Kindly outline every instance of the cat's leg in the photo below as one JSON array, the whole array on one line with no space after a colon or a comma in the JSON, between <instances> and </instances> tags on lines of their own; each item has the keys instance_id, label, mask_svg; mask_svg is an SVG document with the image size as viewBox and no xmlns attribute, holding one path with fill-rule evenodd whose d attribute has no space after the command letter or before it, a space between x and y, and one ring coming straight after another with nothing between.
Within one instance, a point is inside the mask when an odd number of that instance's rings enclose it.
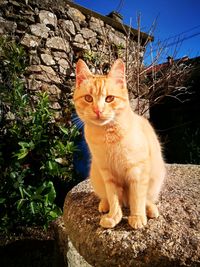
<instances>
[{"instance_id":1,"label":"cat's leg","mask_svg":"<svg viewBox=\"0 0 200 267\"><path fill-rule=\"evenodd\" d=\"M155 218L159 217L159 212L157 207L155 203L151 201L148 201L147 199L146 209L146 213L148 218Z\"/></svg>"},{"instance_id":2,"label":"cat's leg","mask_svg":"<svg viewBox=\"0 0 200 267\"><path fill-rule=\"evenodd\" d=\"M165 166L163 161L161 161L159 165L157 161L157 163L151 171L150 178L147 195L146 212L148 217L151 218L156 218L159 216L159 212L157 207L155 203L157 202L162 185L166 174Z\"/></svg>"},{"instance_id":3,"label":"cat's leg","mask_svg":"<svg viewBox=\"0 0 200 267\"><path fill-rule=\"evenodd\" d=\"M113 179L109 179L111 180L105 180L105 186L108 200L109 204L109 209L110 207L109 213L103 216L102 217L100 221L100 225L105 228L112 228L114 227L121 221L122 217L122 212L119 199L119 189L115 183L114 184Z\"/></svg>"},{"instance_id":4,"label":"cat's leg","mask_svg":"<svg viewBox=\"0 0 200 267\"><path fill-rule=\"evenodd\" d=\"M100 199L99 206L98 208L99 212L108 212L109 210L109 204L107 198L105 185L102 177L98 169L98 168L92 160L90 172L90 180L93 188L95 192Z\"/></svg>"},{"instance_id":5,"label":"cat's leg","mask_svg":"<svg viewBox=\"0 0 200 267\"><path fill-rule=\"evenodd\" d=\"M141 228L147 224L146 209L146 198L148 185L149 175L148 171L142 166L140 166L132 168L129 172L129 199L130 211L130 215L128 219L130 225L135 229Z\"/></svg>"},{"instance_id":6,"label":"cat's leg","mask_svg":"<svg viewBox=\"0 0 200 267\"><path fill-rule=\"evenodd\" d=\"M109 173L105 171L100 172L98 167L96 166L95 162L92 162L91 167L90 173L90 177L91 183L95 192L99 197L100 198L99 209L100 212L110 212L102 217L100 221L100 225L105 228L111 228L113 227L121 221L122 215L121 207L120 206L118 193L119 191L117 187L112 181L113 179L108 180L104 179L107 177L111 177Z\"/></svg>"}]
</instances>

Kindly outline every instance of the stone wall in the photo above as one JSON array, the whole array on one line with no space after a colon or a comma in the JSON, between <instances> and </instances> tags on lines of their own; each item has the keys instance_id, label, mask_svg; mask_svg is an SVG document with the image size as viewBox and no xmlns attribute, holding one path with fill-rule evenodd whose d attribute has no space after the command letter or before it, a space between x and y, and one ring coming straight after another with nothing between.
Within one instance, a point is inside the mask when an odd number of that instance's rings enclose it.
<instances>
[{"instance_id":1,"label":"stone wall","mask_svg":"<svg viewBox=\"0 0 200 267\"><path fill-rule=\"evenodd\" d=\"M0 2L0 34L10 35L25 47L28 53L29 65L26 72L27 87L33 94L37 91L47 91L52 101L52 108L58 111L59 116L63 107L66 107L71 96L71 91L74 81L74 77L75 63L80 56L90 63L90 66L94 71L107 68L112 60L119 56L123 57L124 49L126 45L126 34L128 27L124 26L119 22L105 16L100 15L92 11L79 6L70 1L62 0L45 0L41 1L37 0L4 0ZM137 34L136 30L131 29L132 48L136 47ZM142 33L141 46L148 36Z\"/></svg>"}]
</instances>

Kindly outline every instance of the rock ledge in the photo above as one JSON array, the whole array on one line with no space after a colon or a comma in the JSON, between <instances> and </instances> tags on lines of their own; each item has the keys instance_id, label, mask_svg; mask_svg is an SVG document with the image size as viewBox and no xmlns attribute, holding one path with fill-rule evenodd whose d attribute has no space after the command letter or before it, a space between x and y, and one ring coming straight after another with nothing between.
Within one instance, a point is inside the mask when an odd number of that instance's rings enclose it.
<instances>
[{"instance_id":1,"label":"rock ledge","mask_svg":"<svg viewBox=\"0 0 200 267\"><path fill-rule=\"evenodd\" d=\"M124 215L123 219L119 225L113 229L104 229L99 226L100 215L97 210L98 200L92 190L88 181L84 181L72 189L67 196L65 202L63 219L65 226L65 230L69 238L77 250L90 265L99 267L110 266L152 266L166 267L173 266L200 266L200 199L199 195L200 189L200 166L188 165L174 165L167 165L168 175L158 204L161 215L158 219L151 219L145 228L140 230L134 230L129 226L127 221L128 211L124 209Z\"/></svg>"}]
</instances>

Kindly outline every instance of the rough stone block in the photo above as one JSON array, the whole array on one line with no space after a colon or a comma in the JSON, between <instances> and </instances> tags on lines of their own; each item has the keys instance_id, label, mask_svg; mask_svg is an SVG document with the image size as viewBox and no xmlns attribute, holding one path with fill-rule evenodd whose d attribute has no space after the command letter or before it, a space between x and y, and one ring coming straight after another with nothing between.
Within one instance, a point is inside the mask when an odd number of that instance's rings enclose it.
<instances>
[{"instance_id":1,"label":"rough stone block","mask_svg":"<svg viewBox=\"0 0 200 267\"><path fill-rule=\"evenodd\" d=\"M42 38L47 38L49 33L50 29L43 24L37 23L38 24L34 24L30 26L30 29L32 34Z\"/></svg>"},{"instance_id":2,"label":"rough stone block","mask_svg":"<svg viewBox=\"0 0 200 267\"><path fill-rule=\"evenodd\" d=\"M26 33L23 38L21 42L21 44L29 48L34 48L39 46L40 42L40 38L36 36L32 35Z\"/></svg>"},{"instance_id":3,"label":"rough stone block","mask_svg":"<svg viewBox=\"0 0 200 267\"><path fill-rule=\"evenodd\" d=\"M59 23L61 28L64 32L66 31L70 33L70 34L74 36L76 34L75 29L75 28L74 24L72 20L59 20Z\"/></svg>"},{"instance_id":4,"label":"rough stone block","mask_svg":"<svg viewBox=\"0 0 200 267\"><path fill-rule=\"evenodd\" d=\"M27 68L26 70L27 74L32 74L28 77L31 79L47 82L61 83L61 81L59 77L58 77L56 73L51 67L43 65L32 65L28 67Z\"/></svg>"},{"instance_id":5,"label":"rough stone block","mask_svg":"<svg viewBox=\"0 0 200 267\"><path fill-rule=\"evenodd\" d=\"M81 34L77 34L74 39L74 42L82 44L84 43L84 39L82 35Z\"/></svg>"},{"instance_id":6,"label":"rough stone block","mask_svg":"<svg viewBox=\"0 0 200 267\"><path fill-rule=\"evenodd\" d=\"M40 87L41 89L42 84L42 83L43 82L32 79L27 79L27 85L29 90L34 91L39 91Z\"/></svg>"},{"instance_id":7,"label":"rough stone block","mask_svg":"<svg viewBox=\"0 0 200 267\"><path fill-rule=\"evenodd\" d=\"M70 6L67 12L66 12L70 19L72 19L72 20L77 22L80 23L80 24L85 22L85 17L82 12L81 13L78 9L71 7Z\"/></svg>"},{"instance_id":8,"label":"rough stone block","mask_svg":"<svg viewBox=\"0 0 200 267\"><path fill-rule=\"evenodd\" d=\"M82 35L86 40L93 37L96 37L97 33L96 35L96 31L95 33L94 31L87 28L82 28L80 32L81 32Z\"/></svg>"},{"instance_id":9,"label":"rough stone block","mask_svg":"<svg viewBox=\"0 0 200 267\"><path fill-rule=\"evenodd\" d=\"M51 27L52 25L55 28L57 25L57 18L55 14L49 11L43 10L42 9L39 13L39 17L40 23L47 25Z\"/></svg>"},{"instance_id":10,"label":"rough stone block","mask_svg":"<svg viewBox=\"0 0 200 267\"><path fill-rule=\"evenodd\" d=\"M104 23L102 20L92 17L91 18L89 24L90 29L91 29L97 32L98 34L103 35L105 34Z\"/></svg>"},{"instance_id":11,"label":"rough stone block","mask_svg":"<svg viewBox=\"0 0 200 267\"><path fill-rule=\"evenodd\" d=\"M62 51L69 52L70 50L69 43L64 39L60 37L52 37L48 39L47 38L46 46L47 48L51 48Z\"/></svg>"},{"instance_id":12,"label":"rough stone block","mask_svg":"<svg viewBox=\"0 0 200 267\"><path fill-rule=\"evenodd\" d=\"M52 84L42 83L41 89L46 92L50 95L56 96L57 99L60 99L61 91L55 84L51 85Z\"/></svg>"},{"instance_id":13,"label":"rough stone block","mask_svg":"<svg viewBox=\"0 0 200 267\"><path fill-rule=\"evenodd\" d=\"M98 204L98 200L90 186L89 182L85 181L73 188L67 196L65 201L63 218L65 226L64 233L67 233L69 238L76 249L91 266L103 267L112 266L136 266L140 267L151 266L167 267L172 266L200 266L200 199L199 195L200 189L200 166L188 165L167 165L168 172L168 176L164 185L158 205L160 212L160 217L157 219L150 219L146 227L140 230L133 230L127 223L128 210L124 210L124 216L120 224L113 229L104 229L99 226L100 215L97 209Z\"/></svg>"},{"instance_id":14,"label":"rough stone block","mask_svg":"<svg viewBox=\"0 0 200 267\"><path fill-rule=\"evenodd\" d=\"M17 24L14 22L6 20L0 17L0 34L7 34L14 33L17 27Z\"/></svg>"},{"instance_id":15,"label":"rough stone block","mask_svg":"<svg viewBox=\"0 0 200 267\"><path fill-rule=\"evenodd\" d=\"M57 61L62 58L67 59L68 57L68 55L64 52L57 51L53 51L52 53L54 57L55 60Z\"/></svg>"},{"instance_id":16,"label":"rough stone block","mask_svg":"<svg viewBox=\"0 0 200 267\"><path fill-rule=\"evenodd\" d=\"M48 66L53 65L55 65L55 61L51 55L47 54L41 54L41 58L44 64Z\"/></svg>"},{"instance_id":17,"label":"rough stone block","mask_svg":"<svg viewBox=\"0 0 200 267\"><path fill-rule=\"evenodd\" d=\"M58 60L59 68L60 73L65 75L70 72L70 66L67 60L62 58L63 59Z\"/></svg>"}]
</instances>

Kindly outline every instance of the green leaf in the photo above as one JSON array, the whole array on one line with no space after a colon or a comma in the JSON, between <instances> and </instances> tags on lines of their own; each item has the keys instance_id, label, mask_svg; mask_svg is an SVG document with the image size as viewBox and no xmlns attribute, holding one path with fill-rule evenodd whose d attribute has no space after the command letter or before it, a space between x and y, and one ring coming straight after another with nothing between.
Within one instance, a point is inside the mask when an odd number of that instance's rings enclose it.
<instances>
[{"instance_id":1,"label":"green leaf","mask_svg":"<svg viewBox=\"0 0 200 267\"><path fill-rule=\"evenodd\" d=\"M24 195L23 190L21 186L19 186L19 189L22 199L24 199Z\"/></svg>"},{"instance_id":2,"label":"green leaf","mask_svg":"<svg viewBox=\"0 0 200 267\"><path fill-rule=\"evenodd\" d=\"M11 178L14 179L16 178L17 173L15 172L11 172L10 175Z\"/></svg>"},{"instance_id":3,"label":"green leaf","mask_svg":"<svg viewBox=\"0 0 200 267\"><path fill-rule=\"evenodd\" d=\"M45 195L46 199L46 205L50 204L51 202L51 205L54 201L56 197L56 192L53 184L50 180L46 185L47 189L48 189L48 193Z\"/></svg>"},{"instance_id":4,"label":"green leaf","mask_svg":"<svg viewBox=\"0 0 200 267\"><path fill-rule=\"evenodd\" d=\"M31 210L32 214L35 214L34 202L31 202L30 205Z\"/></svg>"},{"instance_id":5,"label":"green leaf","mask_svg":"<svg viewBox=\"0 0 200 267\"><path fill-rule=\"evenodd\" d=\"M29 147L27 142L18 142L18 143L22 148Z\"/></svg>"},{"instance_id":6,"label":"green leaf","mask_svg":"<svg viewBox=\"0 0 200 267\"><path fill-rule=\"evenodd\" d=\"M5 203L6 199L4 198L0 198L0 204L1 204Z\"/></svg>"},{"instance_id":7,"label":"green leaf","mask_svg":"<svg viewBox=\"0 0 200 267\"><path fill-rule=\"evenodd\" d=\"M69 134L69 130L66 128L62 126L59 126L60 130L65 134L68 135Z\"/></svg>"},{"instance_id":8,"label":"green leaf","mask_svg":"<svg viewBox=\"0 0 200 267\"><path fill-rule=\"evenodd\" d=\"M24 199L20 199L17 204L17 209L18 211L22 208L23 204L27 201Z\"/></svg>"},{"instance_id":9,"label":"green leaf","mask_svg":"<svg viewBox=\"0 0 200 267\"><path fill-rule=\"evenodd\" d=\"M26 190L23 188L23 192L30 198L31 198L31 194Z\"/></svg>"},{"instance_id":10,"label":"green leaf","mask_svg":"<svg viewBox=\"0 0 200 267\"><path fill-rule=\"evenodd\" d=\"M19 160L24 158L28 155L29 151L28 149L24 148L25 149L20 149L20 151L14 155L19 159L17 160Z\"/></svg>"},{"instance_id":11,"label":"green leaf","mask_svg":"<svg viewBox=\"0 0 200 267\"><path fill-rule=\"evenodd\" d=\"M33 141L29 141L31 142L18 142L19 145L23 148L29 148L33 149L35 145L34 145Z\"/></svg>"},{"instance_id":12,"label":"green leaf","mask_svg":"<svg viewBox=\"0 0 200 267\"><path fill-rule=\"evenodd\" d=\"M42 193L45 189L46 187L44 182L40 187L37 188L36 193L37 196L41 195Z\"/></svg>"},{"instance_id":13,"label":"green leaf","mask_svg":"<svg viewBox=\"0 0 200 267\"><path fill-rule=\"evenodd\" d=\"M50 211L49 215L53 218L51 219L56 219L59 215L60 214L54 211Z\"/></svg>"},{"instance_id":14,"label":"green leaf","mask_svg":"<svg viewBox=\"0 0 200 267\"><path fill-rule=\"evenodd\" d=\"M50 170L53 170L53 165L52 161L48 161L48 165Z\"/></svg>"}]
</instances>

